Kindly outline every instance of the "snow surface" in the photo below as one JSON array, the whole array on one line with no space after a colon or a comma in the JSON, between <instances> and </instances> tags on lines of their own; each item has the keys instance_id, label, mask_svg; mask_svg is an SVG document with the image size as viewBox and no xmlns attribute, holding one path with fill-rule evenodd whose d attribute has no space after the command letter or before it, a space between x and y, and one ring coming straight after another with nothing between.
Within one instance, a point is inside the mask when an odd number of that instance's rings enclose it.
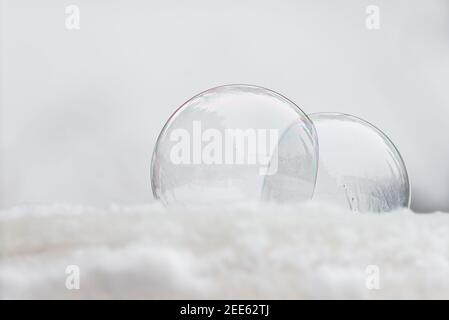
<instances>
[{"instance_id":1,"label":"snow surface","mask_svg":"<svg viewBox=\"0 0 449 320\"><path fill-rule=\"evenodd\" d=\"M283 298L355 298L359 299L396 298L449 298L449 215L444 213L420 214L404 211L387 214L357 214L309 204L299 206L245 205L223 208L181 209L166 209L157 204L126 207L115 205L103 208L62 205L40 206L22 206L0 211L0 298ZM67 265L79 265L81 278L79 290L67 290L65 286ZM379 267L380 288L372 291L367 288L367 268L371 264Z\"/></svg>"}]
</instances>

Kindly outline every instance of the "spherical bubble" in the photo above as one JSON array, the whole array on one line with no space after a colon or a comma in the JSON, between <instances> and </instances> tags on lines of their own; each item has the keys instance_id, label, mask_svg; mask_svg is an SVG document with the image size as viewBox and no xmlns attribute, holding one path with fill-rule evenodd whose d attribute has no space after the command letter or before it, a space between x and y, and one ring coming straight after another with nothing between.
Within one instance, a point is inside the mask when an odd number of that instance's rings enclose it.
<instances>
[{"instance_id":1,"label":"spherical bubble","mask_svg":"<svg viewBox=\"0 0 449 320\"><path fill-rule=\"evenodd\" d=\"M316 134L313 125L306 115L293 103L283 96L265 88L247 85L227 85L208 90L194 97L181 106L169 119L159 135L153 155L151 170L152 187L154 196L165 204L197 205L208 204L220 204L266 200L282 200L282 195L287 192L295 200L311 199L316 177L318 156Z\"/></svg>"},{"instance_id":2,"label":"spherical bubble","mask_svg":"<svg viewBox=\"0 0 449 320\"><path fill-rule=\"evenodd\" d=\"M401 208L409 207L410 199L410 186L406 167L397 149L384 133L369 123L356 117L348 115L335 113L317 113L309 116L314 124L317 132L320 151L318 173L313 199L322 203L327 203L349 208L354 211L367 212L385 212Z\"/></svg>"}]
</instances>

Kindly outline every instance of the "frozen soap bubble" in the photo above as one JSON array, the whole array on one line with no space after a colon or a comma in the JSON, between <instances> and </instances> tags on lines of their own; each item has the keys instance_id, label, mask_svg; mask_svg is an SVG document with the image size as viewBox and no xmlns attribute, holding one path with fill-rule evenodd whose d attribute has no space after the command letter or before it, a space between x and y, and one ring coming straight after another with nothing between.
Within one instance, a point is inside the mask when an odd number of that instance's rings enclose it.
<instances>
[{"instance_id":1,"label":"frozen soap bubble","mask_svg":"<svg viewBox=\"0 0 449 320\"><path fill-rule=\"evenodd\" d=\"M313 199L319 202L333 204L361 212L385 212L400 208L409 207L410 199L410 185L405 165L398 151L388 137L375 127L365 121L353 116L335 113L317 113L309 116L314 124L317 131L320 151L318 173Z\"/></svg>"},{"instance_id":2,"label":"frozen soap bubble","mask_svg":"<svg viewBox=\"0 0 449 320\"><path fill-rule=\"evenodd\" d=\"M277 93L261 87L246 85L227 85L211 89L199 94L186 102L170 117L159 135L153 155L151 169L151 182L154 196L165 204L197 205L208 204L220 204L266 200L284 200L284 195L297 201L311 199L315 183L318 157L316 134L313 125L304 112L288 99Z\"/></svg>"}]
</instances>

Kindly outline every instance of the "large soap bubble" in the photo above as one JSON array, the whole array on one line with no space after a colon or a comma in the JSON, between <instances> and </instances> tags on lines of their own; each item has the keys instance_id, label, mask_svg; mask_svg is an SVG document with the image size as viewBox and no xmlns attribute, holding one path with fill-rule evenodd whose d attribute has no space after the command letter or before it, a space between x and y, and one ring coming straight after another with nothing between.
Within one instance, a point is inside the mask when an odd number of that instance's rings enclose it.
<instances>
[{"instance_id":1,"label":"large soap bubble","mask_svg":"<svg viewBox=\"0 0 449 320\"><path fill-rule=\"evenodd\" d=\"M194 97L181 106L169 119L159 135L153 155L151 169L151 180L154 197L166 204L218 204L267 200L306 200L311 198L315 184L318 157L316 135L313 125L306 115L291 101L279 94L261 87L245 85L227 85L208 90Z\"/></svg>"},{"instance_id":2,"label":"large soap bubble","mask_svg":"<svg viewBox=\"0 0 449 320\"><path fill-rule=\"evenodd\" d=\"M410 185L405 165L397 149L384 133L365 121L353 116L335 113L318 113L309 115L317 131L320 151L318 173L313 199L319 202L332 204L362 212L386 212L396 209L409 207L410 199Z\"/></svg>"}]
</instances>

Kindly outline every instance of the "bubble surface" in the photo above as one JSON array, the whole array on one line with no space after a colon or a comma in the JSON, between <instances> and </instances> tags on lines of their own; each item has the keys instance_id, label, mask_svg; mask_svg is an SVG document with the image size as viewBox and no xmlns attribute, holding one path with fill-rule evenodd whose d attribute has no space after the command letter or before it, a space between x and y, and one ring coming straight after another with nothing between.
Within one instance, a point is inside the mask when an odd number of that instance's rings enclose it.
<instances>
[{"instance_id":1,"label":"bubble surface","mask_svg":"<svg viewBox=\"0 0 449 320\"><path fill-rule=\"evenodd\" d=\"M315 184L318 156L316 133L312 123L305 113L290 100L271 90L251 85L227 85L214 88L201 93L184 103L169 119L159 135L153 155L151 169L151 182L154 196L165 204L197 205L206 204L217 204L266 200L306 200L311 198Z\"/></svg>"},{"instance_id":2,"label":"bubble surface","mask_svg":"<svg viewBox=\"0 0 449 320\"><path fill-rule=\"evenodd\" d=\"M335 113L317 113L309 116L313 122L317 131L319 146L319 162L317 179L313 199L318 202L336 205L360 212L386 212L401 208L408 208L410 203L410 184L406 168L402 158L395 146L384 133L366 121L350 115Z\"/></svg>"}]
</instances>

